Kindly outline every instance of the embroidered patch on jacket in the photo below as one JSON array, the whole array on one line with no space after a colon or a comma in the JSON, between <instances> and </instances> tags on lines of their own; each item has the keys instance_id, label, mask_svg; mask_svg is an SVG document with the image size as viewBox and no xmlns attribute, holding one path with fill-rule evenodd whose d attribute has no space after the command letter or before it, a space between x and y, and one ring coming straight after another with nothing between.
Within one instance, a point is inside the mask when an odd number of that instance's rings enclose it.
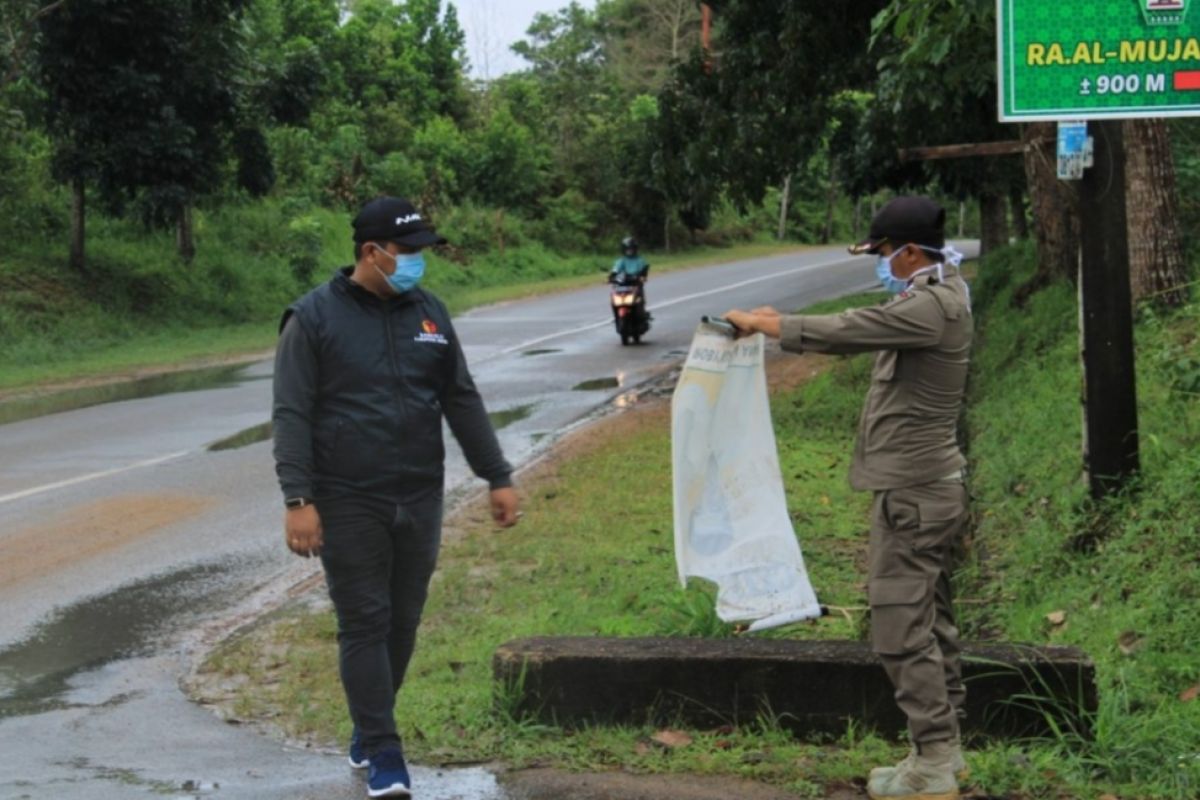
<instances>
[{"instance_id":1,"label":"embroidered patch on jacket","mask_svg":"<svg viewBox=\"0 0 1200 800\"><path fill-rule=\"evenodd\" d=\"M445 336L438 332L437 326L433 321L427 319L421 322L422 332L415 337L415 341L445 345L449 343Z\"/></svg>"}]
</instances>

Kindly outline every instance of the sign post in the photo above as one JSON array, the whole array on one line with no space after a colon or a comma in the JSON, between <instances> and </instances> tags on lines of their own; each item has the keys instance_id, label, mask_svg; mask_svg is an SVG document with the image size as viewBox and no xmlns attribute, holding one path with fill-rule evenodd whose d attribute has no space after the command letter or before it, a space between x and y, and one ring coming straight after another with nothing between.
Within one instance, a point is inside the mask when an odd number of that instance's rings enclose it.
<instances>
[{"instance_id":1,"label":"sign post","mask_svg":"<svg viewBox=\"0 0 1200 800\"><path fill-rule=\"evenodd\" d=\"M1119 491L1126 479L1139 470L1139 442L1135 379L1136 373L1125 192L1125 159L1122 127L1120 121L1106 120L1094 124L1095 167L1085 171L1080 191L1081 249L1079 279L1081 342L1084 379L1084 462L1092 496L1098 498Z\"/></svg>"},{"instance_id":2,"label":"sign post","mask_svg":"<svg viewBox=\"0 0 1200 800\"><path fill-rule=\"evenodd\" d=\"M1081 130L1067 125L1060 136L1060 177L1081 180L1080 326L1084 382L1084 458L1092 495L1098 498L1118 490L1139 467L1135 369L1125 194L1125 155L1120 119L1145 117L1200 116L1200 13L1191 10L1200 0L997 0L999 119L1006 122L1091 120L1088 130L1094 149L1091 169L1080 157Z\"/></svg>"}]
</instances>

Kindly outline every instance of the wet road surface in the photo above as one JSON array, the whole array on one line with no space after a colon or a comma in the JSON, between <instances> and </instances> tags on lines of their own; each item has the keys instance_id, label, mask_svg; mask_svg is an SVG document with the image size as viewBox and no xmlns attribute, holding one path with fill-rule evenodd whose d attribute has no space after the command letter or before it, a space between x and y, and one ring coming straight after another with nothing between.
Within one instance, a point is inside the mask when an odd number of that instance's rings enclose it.
<instances>
[{"instance_id":1,"label":"wet road surface","mask_svg":"<svg viewBox=\"0 0 1200 800\"><path fill-rule=\"evenodd\" d=\"M246 798L363 797L366 791L339 754L320 754L289 747L224 722L187 701L177 686L207 626L231 618L247 618L320 570L317 562L295 559L281 546L281 510L268 441L258 441L269 416L271 363L264 362L186 391L130 399L0 426L0 710L0 798L52 798L84 789L95 800L152 796ZM456 326L510 461L525 463L564 430L622 402L631 392L681 361L700 315L768 303L786 309L868 287L874 278L871 259L850 259L833 249L812 251L652 277L647 289L655 324L642 346L622 347L612 327L605 286L480 309L456 318ZM503 800L504 794L486 770L419 770L414 778L421 798ZM477 486L454 444L448 445L447 488L451 496ZM248 435L218 451L208 446L242 432Z\"/></svg>"}]
</instances>

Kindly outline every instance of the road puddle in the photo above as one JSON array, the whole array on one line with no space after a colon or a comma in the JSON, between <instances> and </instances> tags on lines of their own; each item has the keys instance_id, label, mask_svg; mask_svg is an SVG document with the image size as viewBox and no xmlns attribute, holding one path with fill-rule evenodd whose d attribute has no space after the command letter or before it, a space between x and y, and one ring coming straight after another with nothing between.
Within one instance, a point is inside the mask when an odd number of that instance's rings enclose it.
<instances>
[{"instance_id":1,"label":"road puddle","mask_svg":"<svg viewBox=\"0 0 1200 800\"><path fill-rule=\"evenodd\" d=\"M525 357L544 355L563 352L561 349L553 348L543 348L541 349L535 349L521 352L521 355Z\"/></svg>"},{"instance_id":2,"label":"road puddle","mask_svg":"<svg viewBox=\"0 0 1200 800\"><path fill-rule=\"evenodd\" d=\"M574 391L591 391L615 388L620 387L620 379L615 377L610 378L600 378L584 381L572 387Z\"/></svg>"},{"instance_id":3,"label":"road puddle","mask_svg":"<svg viewBox=\"0 0 1200 800\"><path fill-rule=\"evenodd\" d=\"M101 404L169 394L235 386L249 381L270 379L270 374L249 376L242 375L251 365L241 364L158 374L136 379L17 397L0 402L0 425L45 415L79 409Z\"/></svg>"},{"instance_id":4,"label":"road puddle","mask_svg":"<svg viewBox=\"0 0 1200 800\"><path fill-rule=\"evenodd\" d=\"M125 586L107 594L91 598L61 609L34 630L29 637L0 651L0 718L29 715L71 706L63 697L72 687L72 680L82 673L98 669L115 661L149 654L161 638L184 627L184 622L209 609L216 600L228 599L231 582L243 583L261 568L262 559L241 556L221 562L193 566Z\"/></svg>"},{"instance_id":5,"label":"road puddle","mask_svg":"<svg viewBox=\"0 0 1200 800\"><path fill-rule=\"evenodd\" d=\"M489 413L489 417L495 430L500 430L529 417L534 409L534 404L525 404L501 411Z\"/></svg>"},{"instance_id":6,"label":"road puddle","mask_svg":"<svg viewBox=\"0 0 1200 800\"><path fill-rule=\"evenodd\" d=\"M214 442L207 447L207 451L224 451L243 447L270 439L272 435L272 423L268 421L244 430L238 433Z\"/></svg>"}]
</instances>

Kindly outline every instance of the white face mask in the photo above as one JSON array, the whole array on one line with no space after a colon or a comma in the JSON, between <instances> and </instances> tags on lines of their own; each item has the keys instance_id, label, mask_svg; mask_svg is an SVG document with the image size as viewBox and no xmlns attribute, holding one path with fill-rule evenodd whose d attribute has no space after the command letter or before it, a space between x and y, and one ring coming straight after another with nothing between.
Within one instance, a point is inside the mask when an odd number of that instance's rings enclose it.
<instances>
[{"instance_id":1,"label":"white face mask","mask_svg":"<svg viewBox=\"0 0 1200 800\"><path fill-rule=\"evenodd\" d=\"M958 270L964 259L964 254L957 250L951 245L947 245L940 250L919 245L925 251L942 255L946 263ZM938 274L938 282L944 282L944 263L939 263L931 267L925 268L912 276L913 279L918 275L936 269ZM964 280L963 285L966 295L968 310L970 309L971 299L969 287Z\"/></svg>"},{"instance_id":2,"label":"white face mask","mask_svg":"<svg viewBox=\"0 0 1200 800\"><path fill-rule=\"evenodd\" d=\"M964 259L964 255L951 245L947 245L941 249L919 245L913 245L927 252L942 255L944 262L939 262L919 270L904 280L897 279L891 271L891 260L899 250L887 257L880 256L877 268L877 274L886 289L894 293L901 291L909 285L919 276L936 271L938 282L945 282L945 264L949 264L957 270ZM966 295L968 307L970 306L970 292L967 286Z\"/></svg>"},{"instance_id":3,"label":"white face mask","mask_svg":"<svg viewBox=\"0 0 1200 800\"><path fill-rule=\"evenodd\" d=\"M959 268L964 258L963 254L955 249L952 245L947 245L941 249L919 245L914 245L929 253L941 255L944 261L918 271L910 277L910 281L918 276L932 271L936 269L939 282L944 281L944 264L949 264L956 269Z\"/></svg>"}]
</instances>

